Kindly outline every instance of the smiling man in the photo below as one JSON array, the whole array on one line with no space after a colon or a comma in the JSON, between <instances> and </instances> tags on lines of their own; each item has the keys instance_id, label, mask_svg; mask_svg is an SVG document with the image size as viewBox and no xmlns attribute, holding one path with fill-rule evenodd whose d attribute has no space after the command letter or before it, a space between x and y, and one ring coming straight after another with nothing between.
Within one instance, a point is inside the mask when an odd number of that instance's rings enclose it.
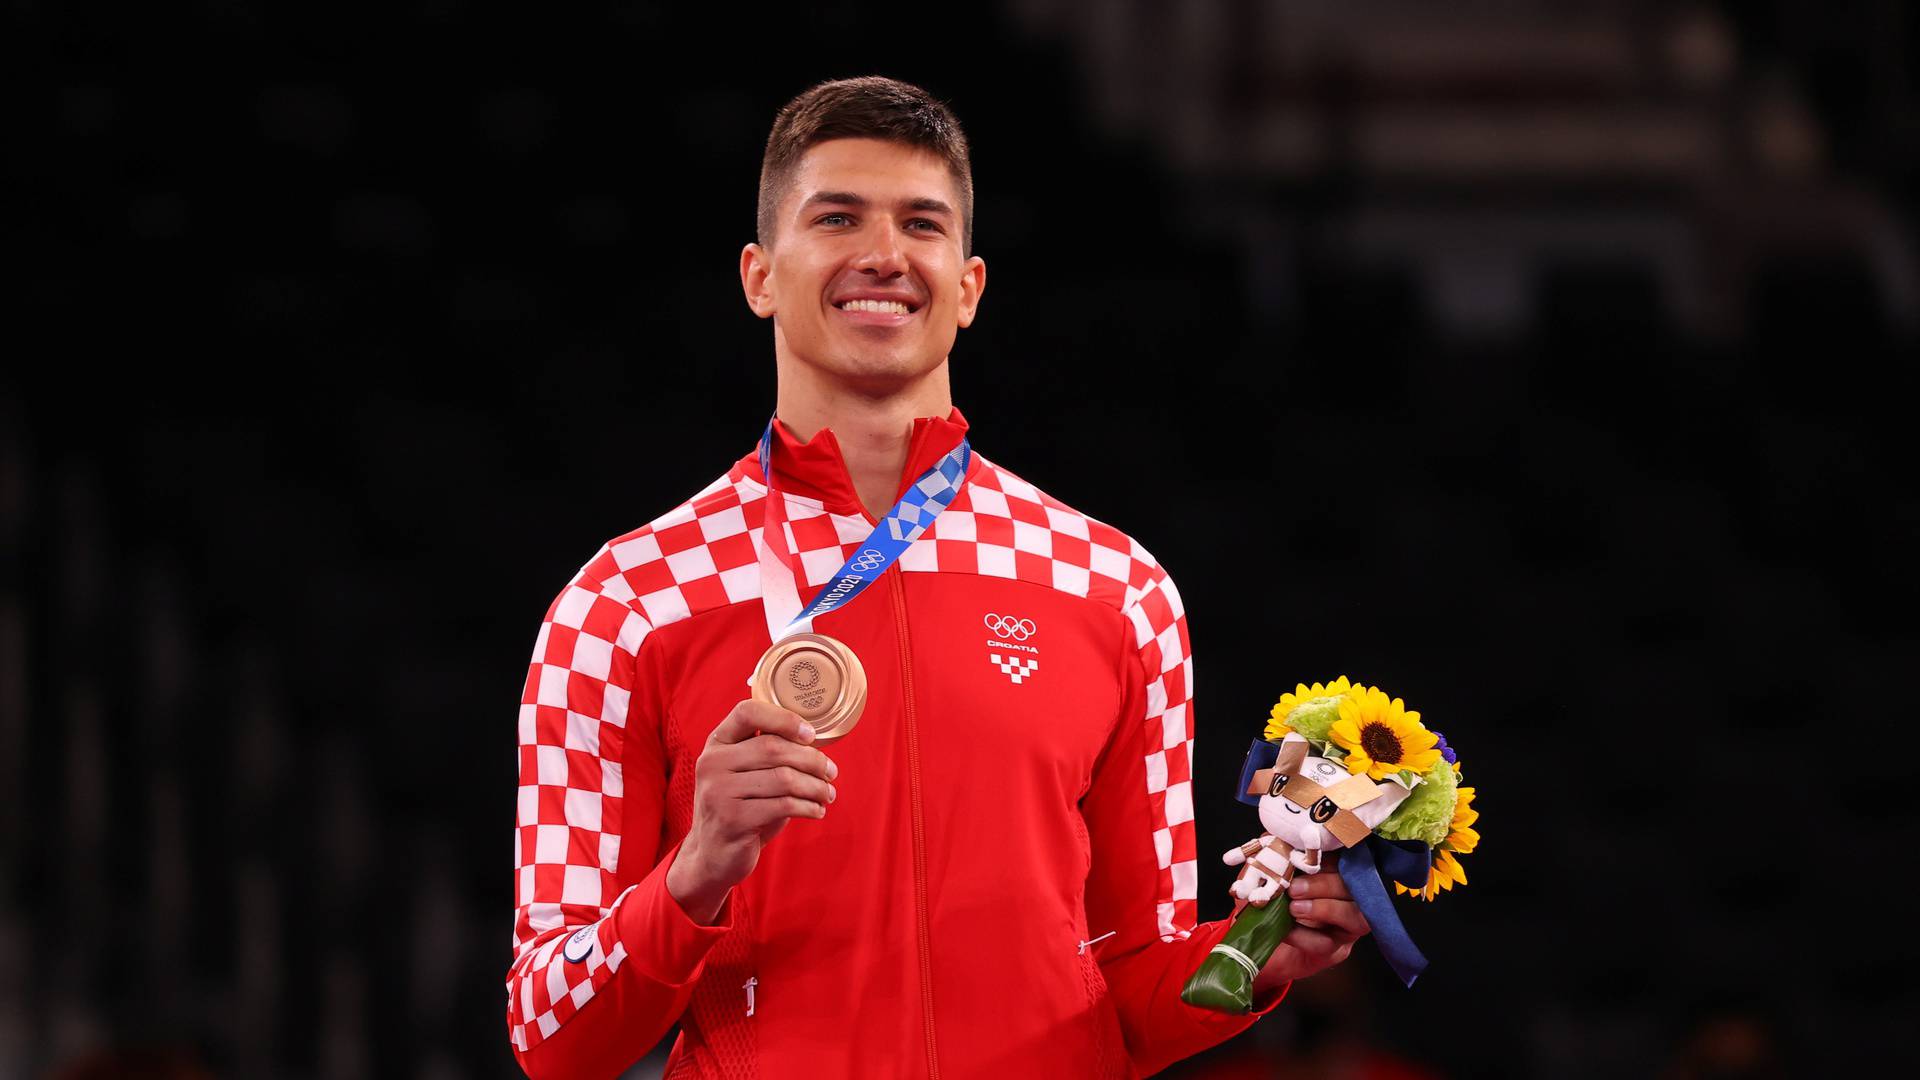
<instances>
[{"instance_id":1,"label":"smiling man","mask_svg":"<svg viewBox=\"0 0 1920 1080\"><path fill-rule=\"evenodd\" d=\"M757 232L739 260L746 304L773 325L776 411L762 442L680 507L603 545L553 600L537 636L521 706L514 958L507 977L508 1034L530 1076L617 1076L679 1023L668 1076L1138 1077L1227 1039L1279 1004L1289 982L1343 960L1367 926L1334 873L1296 880L1291 896L1298 923L1259 976L1252 1016L1224 1016L1182 1004L1179 989L1229 925L1198 921L1191 785L1192 671L1183 607L1169 574L1132 538L1040 491L975 449L948 387L949 352L985 293L986 265L972 250L973 191L966 139L949 110L918 87L875 76L816 85L779 111L763 159ZM747 685L770 646L810 630L857 656L867 695L853 722L817 730L794 712L749 698Z\"/></svg>"}]
</instances>

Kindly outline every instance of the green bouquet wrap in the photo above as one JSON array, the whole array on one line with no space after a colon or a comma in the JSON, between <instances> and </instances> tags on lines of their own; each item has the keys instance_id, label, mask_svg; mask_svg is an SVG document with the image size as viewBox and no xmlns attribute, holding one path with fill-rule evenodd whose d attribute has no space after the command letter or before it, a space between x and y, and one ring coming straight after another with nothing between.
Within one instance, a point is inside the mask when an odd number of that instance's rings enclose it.
<instances>
[{"instance_id":1,"label":"green bouquet wrap","mask_svg":"<svg viewBox=\"0 0 1920 1080\"><path fill-rule=\"evenodd\" d=\"M1223 939L1190 977L1181 993L1181 999L1190 1005L1224 1013L1246 1014L1252 1010L1254 974L1262 967L1294 924L1286 897L1282 895L1263 907L1248 907L1242 910ZM1243 964L1237 956L1223 951L1222 946L1248 959L1251 965Z\"/></svg>"}]
</instances>

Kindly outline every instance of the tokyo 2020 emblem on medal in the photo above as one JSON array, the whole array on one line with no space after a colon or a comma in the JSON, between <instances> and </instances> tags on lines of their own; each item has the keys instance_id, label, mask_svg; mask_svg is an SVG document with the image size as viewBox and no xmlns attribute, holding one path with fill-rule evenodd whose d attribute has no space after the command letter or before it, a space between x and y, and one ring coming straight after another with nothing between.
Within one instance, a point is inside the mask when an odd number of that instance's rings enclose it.
<instances>
[{"instance_id":1,"label":"tokyo 2020 emblem on medal","mask_svg":"<svg viewBox=\"0 0 1920 1080\"><path fill-rule=\"evenodd\" d=\"M752 677L752 698L791 711L814 728L818 745L847 735L855 727L867 699L867 679L859 658L847 645L833 638L815 633L800 633L777 642L763 654Z\"/></svg>"}]
</instances>

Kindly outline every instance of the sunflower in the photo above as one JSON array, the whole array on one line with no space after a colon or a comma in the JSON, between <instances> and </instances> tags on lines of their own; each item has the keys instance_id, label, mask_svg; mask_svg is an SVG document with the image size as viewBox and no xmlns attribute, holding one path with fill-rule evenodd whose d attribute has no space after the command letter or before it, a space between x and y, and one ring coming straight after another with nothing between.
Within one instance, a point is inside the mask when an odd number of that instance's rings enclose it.
<instances>
[{"instance_id":1,"label":"sunflower","mask_svg":"<svg viewBox=\"0 0 1920 1080\"><path fill-rule=\"evenodd\" d=\"M1457 788L1457 799L1455 812L1449 828L1449 835L1440 845L1442 849L1464 854L1473 852L1480 836L1473 827L1479 815L1470 805L1475 796L1475 789L1468 785Z\"/></svg>"},{"instance_id":2,"label":"sunflower","mask_svg":"<svg viewBox=\"0 0 1920 1080\"><path fill-rule=\"evenodd\" d=\"M1450 891L1454 883L1466 884L1467 880L1464 871L1452 852L1445 850L1436 850L1426 885L1419 889L1409 889L1397 882L1394 883L1396 895L1416 895L1423 899L1431 901L1442 891Z\"/></svg>"},{"instance_id":3,"label":"sunflower","mask_svg":"<svg viewBox=\"0 0 1920 1080\"><path fill-rule=\"evenodd\" d=\"M1389 697L1377 687L1355 687L1339 700L1339 718L1329 729L1329 739L1348 753L1344 761L1350 773L1366 775L1379 781L1403 770L1423 774L1440 760L1436 737L1419 723L1419 713L1405 710L1403 700Z\"/></svg>"},{"instance_id":4,"label":"sunflower","mask_svg":"<svg viewBox=\"0 0 1920 1080\"><path fill-rule=\"evenodd\" d=\"M1455 882L1465 884L1467 879L1455 853L1471 853L1477 845L1479 835L1472 827L1479 815L1470 805L1475 795L1473 787L1458 788L1455 808L1448 835L1436 849L1426 885L1420 889L1410 889L1395 882L1396 895L1416 895L1430 901L1441 891L1449 891Z\"/></svg>"},{"instance_id":5,"label":"sunflower","mask_svg":"<svg viewBox=\"0 0 1920 1080\"><path fill-rule=\"evenodd\" d=\"M1324 685L1318 682L1308 685L1304 683L1297 684L1295 690L1289 693L1283 693L1279 702L1272 708L1264 739L1277 742L1292 730L1286 723L1287 716L1298 706L1314 700L1339 697L1348 693L1353 688L1344 675Z\"/></svg>"}]
</instances>

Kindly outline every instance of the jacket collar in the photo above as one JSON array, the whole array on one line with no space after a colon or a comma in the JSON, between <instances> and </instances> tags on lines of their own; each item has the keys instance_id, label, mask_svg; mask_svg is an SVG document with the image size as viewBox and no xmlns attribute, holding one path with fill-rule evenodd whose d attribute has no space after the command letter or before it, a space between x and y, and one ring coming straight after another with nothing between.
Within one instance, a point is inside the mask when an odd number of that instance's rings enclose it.
<instances>
[{"instance_id":1,"label":"jacket collar","mask_svg":"<svg viewBox=\"0 0 1920 1080\"><path fill-rule=\"evenodd\" d=\"M832 429L824 427L804 443L776 417L772 422L773 438L771 458L774 486L783 492L818 499L830 512L863 517L865 513ZM907 457L894 497L896 501L910 485L959 443L968 431L968 423L957 406L945 417L915 417ZM757 448L735 464L738 471L755 481L762 480ZM978 469L977 458L968 475Z\"/></svg>"}]
</instances>

